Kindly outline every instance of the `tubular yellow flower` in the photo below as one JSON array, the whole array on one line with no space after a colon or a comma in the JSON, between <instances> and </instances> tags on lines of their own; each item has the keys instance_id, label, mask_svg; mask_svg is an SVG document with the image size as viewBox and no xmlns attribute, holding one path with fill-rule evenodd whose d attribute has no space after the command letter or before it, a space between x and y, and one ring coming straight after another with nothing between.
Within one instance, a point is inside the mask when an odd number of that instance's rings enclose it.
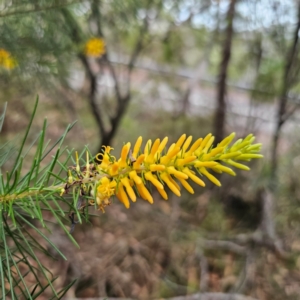
<instances>
[{"instance_id":1,"label":"tubular yellow flower","mask_svg":"<svg viewBox=\"0 0 300 300\"><path fill-rule=\"evenodd\" d=\"M176 178L180 179L178 178L184 179L188 179L188 176L184 173L175 169L176 168L172 166L167 168L168 173L174 175Z\"/></svg>"},{"instance_id":2,"label":"tubular yellow flower","mask_svg":"<svg viewBox=\"0 0 300 300\"><path fill-rule=\"evenodd\" d=\"M134 149L132 155L132 157L136 159L142 143L142 137L140 136L137 140L135 144Z\"/></svg>"},{"instance_id":3,"label":"tubular yellow flower","mask_svg":"<svg viewBox=\"0 0 300 300\"><path fill-rule=\"evenodd\" d=\"M96 196L96 201L99 208L100 209L103 211L105 206L106 206L110 204L109 200L111 196L115 194L116 190L116 188L115 190L117 184L114 180L112 181L108 178L106 177L102 177L98 184Z\"/></svg>"},{"instance_id":4,"label":"tubular yellow flower","mask_svg":"<svg viewBox=\"0 0 300 300\"><path fill-rule=\"evenodd\" d=\"M156 189L162 189L160 190L164 189L163 185L156 179L152 173L153 172L149 172L145 173L145 178L149 181L156 187L158 188Z\"/></svg>"},{"instance_id":5,"label":"tubular yellow flower","mask_svg":"<svg viewBox=\"0 0 300 300\"><path fill-rule=\"evenodd\" d=\"M129 174L130 178L138 185L142 184L142 180L137 174L135 170L133 172L132 170Z\"/></svg>"},{"instance_id":6,"label":"tubular yellow flower","mask_svg":"<svg viewBox=\"0 0 300 300\"><path fill-rule=\"evenodd\" d=\"M182 149L185 153L187 149L192 141L192 136L189 136L184 143L182 147Z\"/></svg>"},{"instance_id":7,"label":"tubular yellow flower","mask_svg":"<svg viewBox=\"0 0 300 300\"><path fill-rule=\"evenodd\" d=\"M162 197L163 199L168 200L168 196L165 190L163 189L157 189L159 193Z\"/></svg>"},{"instance_id":8,"label":"tubular yellow flower","mask_svg":"<svg viewBox=\"0 0 300 300\"><path fill-rule=\"evenodd\" d=\"M148 202L152 204L153 202L153 198L147 189L144 185L143 183L139 184L137 186L138 191L143 199L147 200Z\"/></svg>"},{"instance_id":9,"label":"tubular yellow flower","mask_svg":"<svg viewBox=\"0 0 300 300\"><path fill-rule=\"evenodd\" d=\"M204 175L211 181L218 186L221 186L221 184L219 180L207 171L205 167L202 167L198 170Z\"/></svg>"},{"instance_id":10,"label":"tubular yellow flower","mask_svg":"<svg viewBox=\"0 0 300 300\"><path fill-rule=\"evenodd\" d=\"M173 193L179 197L181 196L179 189L173 184L175 183L171 181L170 178L167 173L163 173L162 175L161 173L161 178L167 185Z\"/></svg>"},{"instance_id":11,"label":"tubular yellow flower","mask_svg":"<svg viewBox=\"0 0 300 300\"><path fill-rule=\"evenodd\" d=\"M204 187L205 185L205 184L200 178L195 175L194 176L194 172L190 170L186 167L187 168L184 168L183 172L188 175L189 178L197 184Z\"/></svg>"},{"instance_id":12,"label":"tubular yellow flower","mask_svg":"<svg viewBox=\"0 0 300 300\"><path fill-rule=\"evenodd\" d=\"M236 175L232 167L244 170L250 170L247 166L237 161L246 161L263 157L259 152L262 144L253 144L254 136L250 134L244 139L237 140L234 144L230 146L235 136L235 132L228 136L215 147L213 145L214 137L209 133L204 139L200 138L192 143L193 138L184 134L173 144L167 149L168 138L154 140L154 144L150 139L142 149L142 137L138 138L132 150L130 143L125 144L122 148L119 160L110 154L112 148L108 146L104 148L102 153L96 155L97 164L89 164L87 154L87 162L83 171L79 165L78 153L76 156L76 167L71 169L68 176L66 188L61 191L65 193L69 186L78 184L85 194L89 191L89 196L94 197L95 201L90 199L89 203L96 203L101 210L110 203L110 198L115 195L128 209L130 205L129 197L134 203L138 196L153 204L153 198L148 187L152 185L156 188L163 199L168 200L168 189L177 196L181 196L180 185L193 195L194 191L190 183L190 180L205 188L204 178L221 187L221 182L212 173L226 173L232 176Z\"/></svg>"},{"instance_id":13,"label":"tubular yellow flower","mask_svg":"<svg viewBox=\"0 0 300 300\"><path fill-rule=\"evenodd\" d=\"M188 182L184 179L182 179L178 178L178 179L182 185L189 193L194 194L194 190L193 189Z\"/></svg>"},{"instance_id":14,"label":"tubular yellow flower","mask_svg":"<svg viewBox=\"0 0 300 300\"><path fill-rule=\"evenodd\" d=\"M175 145L177 147L181 147L184 142L186 138L186 134L183 134L178 140Z\"/></svg>"},{"instance_id":15,"label":"tubular yellow flower","mask_svg":"<svg viewBox=\"0 0 300 300\"><path fill-rule=\"evenodd\" d=\"M201 138L197 139L191 147L189 151L188 150L187 154L194 153L195 150L199 148L202 143L203 139L204 138Z\"/></svg>"},{"instance_id":16,"label":"tubular yellow flower","mask_svg":"<svg viewBox=\"0 0 300 300\"><path fill-rule=\"evenodd\" d=\"M127 143L127 144L123 146L121 153L121 157L119 161L119 167L122 168L127 166L127 158L130 148L131 144L129 143Z\"/></svg>"},{"instance_id":17,"label":"tubular yellow flower","mask_svg":"<svg viewBox=\"0 0 300 300\"><path fill-rule=\"evenodd\" d=\"M128 178L126 177L125 177L121 179L121 183L123 184L126 189L127 193L133 202L136 202L136 196L134 192L134 191L131 186Z\"/></svg>"},{"instance_id":18,"label":"tubular yellow flower","mask_svg":"<svg viewBox=\"0 0 300 300\"><path fill-rule=\"evenodd\" d=\"M116 195L121 202L123 203L126 208L129 208L130 207L130 203L127 195L122 184L120 183L118 187L118 190Z\"/></svg>"},{"instance_id":19,"label":"tubular yellow flower","mask_svg":"<svg viewBox=\"0 0 300 300\"><path fill-rule=\"evenodd\" d=\"M92 57L101 57L106 52L105 49L105 43L103 39L99 38L91 38L91 39L87 41L85 45L84 50L85 55Z\"/></svg>"},{"instance_id":20,"label":"tubular yellow flower","mask_svg":"<svg viewBox=\"0 0 300 300\"><path fill-rule=\"evenodd\" d=\"M161 164L157 165L158 164L151 164L150 167L149 166L151 172L160 171L161 171L165 170L166 166Z\"/></svg>"}]
</instances>

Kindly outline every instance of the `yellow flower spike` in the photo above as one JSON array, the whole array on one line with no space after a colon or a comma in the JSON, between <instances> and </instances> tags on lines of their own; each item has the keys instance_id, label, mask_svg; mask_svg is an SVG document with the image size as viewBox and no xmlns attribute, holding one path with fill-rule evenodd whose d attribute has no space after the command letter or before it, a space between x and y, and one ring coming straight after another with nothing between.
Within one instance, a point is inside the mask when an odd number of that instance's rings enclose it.
<instances>
[{"instance_id":1,"label":"yellow flower spike","mask_svg":"<svg viewBox=\"0 0 300 300\"><path fill-rule=\"evenodd\" d=\"M149 168L151 169L149 170L153 172L158 171L164 171L166 167L164 166L166 165L158 164L151 164Z\"/></svg>"},{"instance_id":2,"label":"yellow flower spike","mask_svg":"<svg viewBox=\"0 0 300 300\"><path fill-rule=\"evenodd\" d=\"M92 171L89 161L89 156L86 152L86 170L82 171L79 165L78 153L76 153L76 167L69 170L66 184L71 184L87 192L92 190L88 195L94 199L89 201L98 204L98 208L103 211L105 206L109 205L111 196L116 195L128 209L131 201L136 201L137 193L144 199L153 204L153 198L145 184L154 185L163 199L168 199L168 195L164 189L166 185L175 195L180 196L182 187L190 193L195 193L188 180L192 180L197 184L204 187L205 183L201 178L201 174L220 187L220 181L210 173L209 169L214 172L227 174L235 176L234 167L245 170L250 170L247 166L237 161L256 159L264 157L259 152L262 144L253 144L255 136L249 135L244 139L240 139L230 146L235 134L233 133L220 142L217 146L213 147L214 137L209 133L204 139L199 138L192 145L192 135L187 138L184 133L176 142L166 149L168 139L166 136L161 142L158 138L152 143L149 139L144 148L144 153L141 154L142 136L137 139L132 152L130 150L131 144L127 143L122 148L119 160L110 154L111 146L104 147L103 153L97 154L96 158L99 162ZM64 189L60 189L62 194L67 193ZM223 163L230 165L224 167ZM198 171L199 175L194 171Z\"/></svg>"},{"instance_id":3,"label":"yellow flower spike","mask_svg":"<svg viewBox=\"0 0 300 300\"><path fill-rule=\"evenodd\" d=\"M192 162L195 160L196 160L197 157L192 155L182 159L178 159L176 162L176 165L180 167L181 166L183 166Z\"/></svg>"},{"instance_id":4,"label":"yellow flower spike","mask_svg":"<svg viewBox=\"0 0 300 300\"><path fill-rule=\"evenodd\" d=\"M190 145L192 141L192 136L189 136L185 141L182 147L183 152L186 152L187 149Z\"/></svg>"},{"instance_id":5,"label":"yellow flower spike","mask_svg":"<svg viewBox=\"0 0 300 300\"><path fill-rule=\"evenodd\" d=\"M193 189L188 182L184 179L178 178L178 179L182 185L189 193L194 194L194 190Z\"/></svg>"},{"instance_id":6,"label":"yellow flower spike","mask_svg":"<svg viewBox=\"0 0 300 300\"><path fill-rule=\"evenodd\" d=\"M136 160L133 164L133 167L135 170L140 169L140 166L143 162L145 158L145 155L143 154L141 154Z\"/></svg>"},{"instance_id":7,"label":"yellow flower spike","mask_svg":"<svg viewBox=\"0 0 300 300\"><path fill-rule=\"evenodd\" d=\"M142 179L138 176L135 170L133 172L132 170L129 174L130 178L138 185L142 183Z\"/></svg>"},{"instance_id":8,"label":"yellow flower spike","mask_svg":"<svg viewBox=\"0 0 300 300\"><path fill-rule=\"evenodd\" d=\"M186 134L182 134L180 138L178 140L175 145L177 147L181 147L184 142L186 138Z\"/></svg>"},{"instance_id":9,"label":"yellow flower spike","mask_svg":"<svg viewBox=\"0 0 300 300\"><path fill-rule=\"evenodd\" d=\"M203 167L198 170L204 175L212 182L216 185L219 186L221 186L221 184L219 180L207 171L205 167Z\"/></svg>"},{"instance_id":10,"label":"yellow flower spike","mask_svg":"<svg viewBox=\"0 0 300 300\"><path fill-rule=\"evenodd\" d=\"M126 189L126 191L130 198L133 202L136 202L136 196L134 192L134 191L131 186L128 178L126 177L125 177L121 179L121 182Z\"/></svg>"},{"instance_id":11,"label":"yellow flower spike","mask_svg":"<svg viewBox=\"0 0 300 300\"><path fill-rule=\"evenodd\" d=\"M179 190L176 186L170 179L170 178L167 173L162 173L160 177L161 177L161 178L167 185L173 193L179 197L181 196L181 194Z\"/></svg>"},{"instance_id":12,"label":"yellow flower spike","mask_svg":"<svg viewBox=\"0 0 300 300\"><path fill-rule=\"evenodd\" d=\"M160 181L156 179L152 173L153 172L148 171L150 172L146 172L144 175L145 179L149 181L158 189L164 189L164 188Z\"/></svg>"},{"instance_id":13,"label":"yellow flower spike","mask_svg":"<svg viewBox=\"0 0 300 300\"><path fill-rule=\"evenodd\" d=\"M184 173L177 170L172 166L170 167L168 167L167 170L168 173L173 175L177 178L186 179L188 179L188 175L187 175Z\"/></svg>"},{"instance_id":14,"label":"yellow flower spike","mask_svg":"<svg viewBox=\"0 0 300 300\"><path fill-rule=\"evenodd\" d=\"M218 147L225 147L229 145L232 141L234 138L236 134L234 131L233 133L232 133L221 141L218 145Z\"/></svg>"},{"instance_id":15,"label":"yellow flower spike","mask_svg":"<svg viewBox=\"0 0 300 300\"><path fill-rule=\"evenodd\" d=\"M239 169L246 170L244 171L249 171L250 169L248 166L235 162L234 161L229 159L229 160L224 161L224 162L233 166Z\"/></svg>"},{"instance_id":16,"label":"yellow flower spike","mask_svg":"<svg viewBox=\"0 0 300 300\"><path fill-rule=\"evenodd\" d=\"M137 185L136 186L138 190L138 191L142 197L143 198L149 202L149 203L153 204L153 199L151 195L147 189L142 182L141 184Z\"/></svg>"},{"instance_id":17,"label":"yellow flower spike","mask_svg":"<svg viewBox=\"0 0 300 300\"><path fill-rule=\"evenodd\" d=\"M127 195L125 191L122 183L119 183L118 190L118 191L116 195L118 198L124 205L127 209L130 207L130 203Z\"/></svg>"},{"instance_id":18,"label":"yellow flower spike","mask_svg":"<svg viewBox=\"0 0 300 300\"><path fill-rule=\"evenodd\" d=\"M189 178L197 184L203 187L205 187L205 183L198 177L195 175L194 174L190 169L186 167L186 168L183 169L183 172L188 175Z\"/></svg>"},{"instance_id":19,"label":"yellow flower spike","mask_svg":"<svg viewBox=\"0 0 300 300\"><path fill-rule=\"evenodd\" d=\"M218 170L222 172L224 172L230 175L235 176L236 176L236 174L231 168L224 166L220 164L216 164L218 165L212 168L214 171Z\"/></svg>"},{"instance_id":20,"label":"yellow flower spike","mask_svg":"<svg viewBox=\"0 0 300 300\"><path fill-rule=\"evenodd\" d=\"M132 157L136 159L140 149L142 142L142 138L143 137L139 136L136 142L133 150Z\"/></svg>"}]
</instances>

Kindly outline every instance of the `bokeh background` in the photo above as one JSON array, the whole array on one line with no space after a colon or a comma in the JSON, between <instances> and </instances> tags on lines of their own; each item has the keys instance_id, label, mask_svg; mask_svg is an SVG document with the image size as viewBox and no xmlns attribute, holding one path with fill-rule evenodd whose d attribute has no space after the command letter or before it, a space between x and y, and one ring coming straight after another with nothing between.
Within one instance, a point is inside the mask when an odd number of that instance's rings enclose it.
<instances>
[{"instance_id":1,"label":"bokeh background","mask_svg":"<svg viewBox=\"0 0 300 300\"><path fill-rule=\"evenodd\" d=\"M42 260L54 274L60 276L54 283L61 288L77 277L76 283L69 291L65 299L107 297L149 299L162 298L191 299L192 295L203 293L210 299L299 299L300 291L300 140L299 129L300 55L299 50L300 4L297 0L36 0L0 0L0 104L9 103L0 143L13 139L17 142L29 120L37 94L40 100L30 139L41 129L44 118L48 119L47 139L54 140L61 136L69 123L78 121L68 135L65 144L81 152L87 144L93 154L99 153L102 145L112 145L118 154L125 141L133 143L140 134L147 140L168 136L173 142L183 133L199 138L212 131L218 142L231 131L242 137L252 132L263 145L264 160L252 162L250 172L238 171L238 177L221 176L222 187L218 188L209 183L206 188L195 187L195 195L183 194L181 198L170 195L168 202L163 200L155 194L153 206L140 199L127 210L116 200L105 212L91 211L90 222L77 225L73 234L81 248L76 249L52 219L48 223L52 229L51 238L68 258L66 262L53 253L55 259L44 256ZM105 42L105 53L95 57L86 54L85 45L92 38L99 38ZM242 298L229 298L236 293Z\"/></svg>"}]
</instances>

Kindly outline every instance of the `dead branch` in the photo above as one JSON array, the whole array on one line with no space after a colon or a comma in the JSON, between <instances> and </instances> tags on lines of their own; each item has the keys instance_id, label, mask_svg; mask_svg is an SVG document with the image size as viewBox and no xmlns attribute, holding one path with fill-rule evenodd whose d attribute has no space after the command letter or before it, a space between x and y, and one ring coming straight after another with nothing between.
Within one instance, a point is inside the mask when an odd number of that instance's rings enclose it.
<instances>
[{"instance_id":1,"label":"dead branch","mask_svg":"<svg viewBox=\"0 0 300 300\"><path fill-rule=\"evenodd\" d=\"M205 249L213 249L217 248L232 252L241 255L245 255L246 253L247 248L244 246L239 245L236 243L231 241L217 240L201 240L200 242Z\"/></svg>"}]
</instances>

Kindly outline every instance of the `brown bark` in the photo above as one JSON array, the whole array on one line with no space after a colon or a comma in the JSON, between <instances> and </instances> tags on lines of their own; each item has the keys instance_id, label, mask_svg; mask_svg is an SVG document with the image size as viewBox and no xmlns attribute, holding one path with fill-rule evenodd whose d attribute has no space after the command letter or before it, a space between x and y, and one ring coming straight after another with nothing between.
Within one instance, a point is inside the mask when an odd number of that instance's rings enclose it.
<instances>
[{"instance_id":1,"label":"brown bark","mask_svg":"<svg viewBox=\"0 0 300 300\"><path fill-rule=\"evenodd\" d=\"M288 118L291 115L287 113L287 107L288 93L291 87L293 78L292 77L293 65L295 61L296 55L298 51L299 34L300 26L300 0L298 3L298 17L297 24L293 36L293 42L287 54L284 71L282 83L282 87L281 94L279 99L278 106L275 129L273 136L273 141L271 157L271 175L275 179L278 165L278 144L279 142L281 129L285 122Z\"/></svg>"},{"instance_id":2,"label":"brown bark","mask_svg":"<svg viewBox=\"0 0 300 300\"><path fill-rule=\"evenodd\" d=\"M227 22L227 26L225 32L225 36L224 41L222 47L222 60L220 65L218 82L217 85L217 106L214 118L214 132L215 138L217 143L221 141L224 136L225 128L226 103L225 99L226 95L226 91L227 71L231 56L231 51L233 32L233 23L235 12L235 6L238 0L231 0L227 14L226 18Z\"/></svg>"}]
</instances>

